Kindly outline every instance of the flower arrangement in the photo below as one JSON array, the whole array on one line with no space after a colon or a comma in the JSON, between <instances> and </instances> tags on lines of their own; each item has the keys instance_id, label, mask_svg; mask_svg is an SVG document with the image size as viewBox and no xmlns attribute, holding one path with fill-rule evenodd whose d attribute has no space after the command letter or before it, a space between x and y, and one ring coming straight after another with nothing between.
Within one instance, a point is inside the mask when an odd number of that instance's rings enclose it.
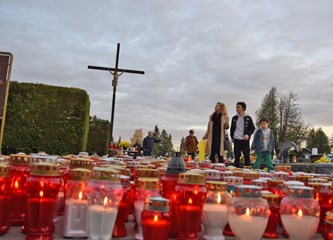
<instances>
[{"instance_id":1,"label":"flower arrangement","mask_svg":"<svg viewBox=\"0 0 333 240\"><path fill-rule=\"evenodd\" d=\"M288 152L288 156L291 157L295 157L297 154L295 150L293 149L289 149Z\"/></svg>"},{"instance_id":2,"label":"flower arrangement","mask_svg":"<svg viewBox=\"0 0 333 240\"><path fill-rule=\"evenodd\" d=\"M119 148L122 149L126 149L130 147L131 147L131 143L126 141L122 142L121 141L118 145Z\"/></svg>"}]
</instances>

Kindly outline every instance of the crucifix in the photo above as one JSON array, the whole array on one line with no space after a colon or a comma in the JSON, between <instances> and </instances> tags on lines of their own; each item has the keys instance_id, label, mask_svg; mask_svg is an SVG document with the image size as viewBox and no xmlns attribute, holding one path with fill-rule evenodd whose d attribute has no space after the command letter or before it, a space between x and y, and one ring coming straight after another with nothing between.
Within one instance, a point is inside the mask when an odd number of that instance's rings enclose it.
<instances>
[{"instance_id":1,"label":"crucifix","mask_svg":"<svg viewBox=\"0 0 333 240\"><path fill-rule=\"evenodd\" d=\"M113 89L112 107L111 111L110 134L110 142L113 142L113 128L114 118L115 104L116 90L119 76L123 74L124 73L143 74L144 74L144 71L134 70L126 69L122 69L118 68L119 57L120 43L118 43L117 46L116 59L115 68L105 67L98 66L94 66L88 65L88 69L98 70L102 70L110 72L113 77L112 83Z\"/></svg>"}]
</instances>

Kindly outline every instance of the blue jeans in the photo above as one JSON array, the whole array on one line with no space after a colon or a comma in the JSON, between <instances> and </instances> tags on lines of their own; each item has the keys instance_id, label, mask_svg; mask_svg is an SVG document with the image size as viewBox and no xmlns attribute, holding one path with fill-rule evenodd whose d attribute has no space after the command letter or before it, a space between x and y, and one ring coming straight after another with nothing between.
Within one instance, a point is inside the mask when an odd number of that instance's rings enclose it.
<instances>
[{"instance_id":1,"label":"blue jeans","mask_svg":"<svg viewBox=\"0 0 333 240\"><path fill-rule=\"evenodd\" d=\"M153 156L153 149L144 149L144 156Z\"/></svg>"}]
</instances>

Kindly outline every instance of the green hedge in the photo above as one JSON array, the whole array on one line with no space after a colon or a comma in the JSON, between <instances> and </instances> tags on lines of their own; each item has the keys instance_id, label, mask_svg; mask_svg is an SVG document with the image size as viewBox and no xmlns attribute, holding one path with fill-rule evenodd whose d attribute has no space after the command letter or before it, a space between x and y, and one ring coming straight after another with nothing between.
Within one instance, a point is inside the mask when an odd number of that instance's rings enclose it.
<instances>
[{"instance_id":1,"label":"green hedge","mask_svg":"<svg viewBox=\"0 0 333 240\"><path fill-rule=\"evenodd\" d=\"M91 154L97 154L100 156L102 156L108 153L108 151L110 140L110 136L109 132L110 128L110 121L97 118L98 117L94 116L90 118L90 125L88 138L88 142L87 151Z\"/></svg>"},{"instance_id":2,"label":"green hedge","mask_svg":"<svg viewBox=\"0 0 333 240\"><path fill-rule=\"evenodd\" d=\"M8 154L22 151L26 153L44 151L49 154L57 154L59 155L71 153L76 153L86 150L89 127L89 116L90 106L89 95L83 90L75 88L69 88L52 86L41 84L11 82L9 91L4 138L2 148L2 154Z\"/></svg>"}]
</instances>

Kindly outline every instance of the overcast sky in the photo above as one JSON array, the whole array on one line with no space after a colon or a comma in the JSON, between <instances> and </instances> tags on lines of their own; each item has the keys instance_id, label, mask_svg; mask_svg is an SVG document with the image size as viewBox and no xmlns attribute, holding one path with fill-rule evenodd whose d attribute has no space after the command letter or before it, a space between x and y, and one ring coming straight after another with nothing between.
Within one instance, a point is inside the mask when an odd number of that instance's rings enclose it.
<instances>
[{"instance_id":1,"label":"overcast sky","mask_svg":"<svg viewBox=\"0 0 333 240\"><path fill-rule=\"evenodd\" d=\"M271 87L275 85L280 93L295 92L298 96L304 122L314 127L321 126L330 138L333 133L333 83L332 79L333 71L333 1L329 0L262 0L242 1L204 0L178 1L162 0L121 0L117 1L97 0L28 0L0 0L0 51L8 51L14 53L14 62L11 80L80 88L86 90L90 97L91 106L90 114L110 121L112 93L111 76L108 72L87 69L88 64L114 67L117 43L121 43L120 50L119 68L135 69L145 71L145 75L123 74L119 79L117 91L114 130L115 140L121 135L123 140L129 140L135 129L142 128L145 134L157 125L172 135L174 144L179 144L181 137L188 135L188 130L193 128L199 138L203 136L209 116L218 100L227 104L230 117L235 114L235 105L237 101L245 101L248 106L247 113L253 116Z\"/></svg>"}]
</instances>

